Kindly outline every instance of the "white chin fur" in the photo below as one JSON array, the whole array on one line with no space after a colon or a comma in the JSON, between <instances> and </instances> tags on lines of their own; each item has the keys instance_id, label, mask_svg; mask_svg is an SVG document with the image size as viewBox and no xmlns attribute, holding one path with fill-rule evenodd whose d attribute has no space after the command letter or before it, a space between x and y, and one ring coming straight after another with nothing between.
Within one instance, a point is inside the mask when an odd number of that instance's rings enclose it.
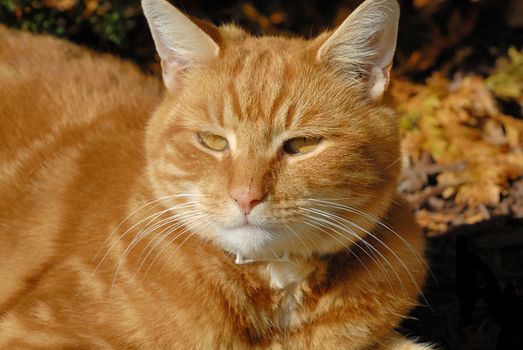
<instances>
[{"instance_id":1,"label":"white chin fur","mask_svg":"<svg viewBox=\"0 0 523 350\"><path fill-rule=\"evenodd\" d=\"M270 231L264 228L255 226L250 227L224 228L217 228L216 231L218 234L218 243L227 251L234 254L239 254L253 258L260 257L274 257L274 254L269 247L273 247L278 239L279 233Z\"/></svg>"}]
</instances>

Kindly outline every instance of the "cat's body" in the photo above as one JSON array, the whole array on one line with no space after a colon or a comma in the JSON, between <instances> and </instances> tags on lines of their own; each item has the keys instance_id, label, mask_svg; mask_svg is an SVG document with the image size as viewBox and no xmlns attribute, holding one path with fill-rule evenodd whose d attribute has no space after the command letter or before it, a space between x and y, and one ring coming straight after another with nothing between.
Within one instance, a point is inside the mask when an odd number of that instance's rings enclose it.
<instances>
[{"instance_id":1,"label":"cat's body","mask_svg":"<svg viewBox=\"0 0 523 350\"><path fill-rule=\"evenodd\" d=\"M183 140L182 128L171 127L163 118L181 98L192 98L191 105L201 107L198 98L212 99L213 86L186 93L191 96L177 97L173 88L151 120L150 115L164 94L159 82L139 72L134 66L107 56L97 55L58 40L17 32L0 27L0 310L0 349L377 349L424 349L396 335L394 330L416 302L425 276L422 235L413 221L409 208L393 194L397 175L397 134L392 121L380 123L377 111L393 118L383 107L366 107L355 95L353 105L383 137L377 152L392 154L372 160L388 180L351 186L354 191L376 191L373 199L358 207L374 215L358 218L346 213L336 223L342 228L347 217L363 230L358 242L334 240L313 242L319 252L310 251L306 233L290 249L282 249L291 261L280 258L280 250L272 257L258 256L253 263L237 264L249 254L222 248L206 227L193 222L177 225L166 208L174 204L183 209L195 204L166 202L168 195L186 196L184 191L165 193L165 181L174 182L182 174L192 181L191 172L207 172L211 165L198 169L197 149L182 150L192 162L161 163L161 176L151 153L168 144L165 133L176 140ZM245 133L285 99L272 103L273 108L264 109L258 99L275 92L271 80L306 85L311 76L301 82L294 77L309 66L296 63L303 40L247 38L238 28L223 28L220 47L238 62L229 74L231 84L207 72L192 77L195 87L203 77L237 93L255 80L266 89L230 104L230 110L243 110ZM249 165L256 173L271 174L285 166L270 161L263 170L264 159ZM317 221L315 234L333 236L332 229ZM232 162L233 183L247 171ZM326 99L329 81L312 69L319 85L324 84ZM249 65L267 67L262 73L250 73ZM270 188L282 186L292 195L292 185L273 183ZM251 172L249 190L258 181ZM328 179L333 189L337 180ZM320 166L329 169L328 160Z\"/></svg>"}]
</instances>

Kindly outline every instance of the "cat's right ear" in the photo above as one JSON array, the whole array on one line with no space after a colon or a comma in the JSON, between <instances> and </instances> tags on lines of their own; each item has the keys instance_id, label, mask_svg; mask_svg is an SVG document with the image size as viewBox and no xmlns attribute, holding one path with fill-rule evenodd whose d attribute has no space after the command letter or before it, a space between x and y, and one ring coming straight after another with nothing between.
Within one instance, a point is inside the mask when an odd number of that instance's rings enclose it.
<instances>
[{"instance_id":1,"label":"cat's right ear","mask_svg":"<svg viewBox=\"0 0 523 350\"><path fill-rule=\"evenodd\" d=\"M388 86L390 78L390 71L396 46L400 8L397 0L366 0L330 35L317 52L317 59L332 65L338 72L341 79L345 80L349 84L363 86L371 100L380 100Z\"/></svg>"},{"instance_id":2,"label":"cat's right ear","mask_svg":"<svg viewBox=\"0 0 523 350\"><path fill-rule=\"evenodd\" d=\"M184 73L189 69L203 65L218 57L220 49L218 43L207 33L185 15L165 0L142 0L142 5L145 16L148 22L157 51L161 59L163 81L170 92L177 92L181 87Z\"/></svg>"}]
</instances>

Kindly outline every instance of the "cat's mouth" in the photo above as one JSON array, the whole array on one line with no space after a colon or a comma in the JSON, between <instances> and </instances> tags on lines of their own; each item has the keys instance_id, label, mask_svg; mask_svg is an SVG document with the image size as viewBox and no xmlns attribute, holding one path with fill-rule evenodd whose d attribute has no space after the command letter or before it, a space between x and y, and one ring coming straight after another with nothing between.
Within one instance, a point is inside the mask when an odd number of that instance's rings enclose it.
<instances>
[{"instance_id":1,"label":"cat's mouth","mask_svg":"<svg viewBox=\"0 0 523 350\"><path fill-rule=\"evenodd\" d=\"M246 222L243 223L235 226L229 227L224 227L224 229L230 233L235 234L233 233L240 234L271 234L271 232L269 228L264 226L259 225L249 222L245 223Z\"/></svg>"},{"instance_id":2,"label":"cat's mouth","mask_svg":"<svg viewBox=\"0 0 523 350\"><path fill-rule=\"evenodd\" d=\"M229 223L227 224L221 225L222 229L226 230L235 231L246 231L250 232L267 231L271 231L271 227L267 223L261 224L257 222L257 218L252 217L248 216L245 216L241 219L237 219L237 221L233 223Z\"/></svg>"},{"instance_id":3,"label":"cat's mouth","mask_svg":"<svg viewBox=\"0 0 523 350\"><path fill-rule=\"evenodd\" d=\"M253 230L251 229L262 228L249 222L247 218L244 223L241 224L231 228L234 229L238 229Z\"/></svg>"}]
</instances>

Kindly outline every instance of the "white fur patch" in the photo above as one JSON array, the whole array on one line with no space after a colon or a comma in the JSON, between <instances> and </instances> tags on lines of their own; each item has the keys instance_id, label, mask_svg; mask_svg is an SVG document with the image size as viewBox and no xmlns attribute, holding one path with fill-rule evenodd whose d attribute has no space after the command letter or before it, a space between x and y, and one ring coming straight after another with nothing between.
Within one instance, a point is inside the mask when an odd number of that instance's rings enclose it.
<instances>
[{"instance_id":1,"label":"white fur patch","mask_svg":"<svg viewBox=\"0 0 523 350\"><path fill-rule=\"evenodd\" d=\"M267 271L269 275L271 287L277 289L283 289L287 287L292 284L296 284L302 281L312 272L312 268L309 264L300 262L286 261L277 261L275 262L270 262L267 266Z\"/></svg>"},{"instance_id":2,"label":"white fur patch","mask_svg":"<svg viewBox=\"0 0 523 350\"><path fill-rule=\"evenodd\" d=\"M313 266L305 262L279 261L277 262L270 262L267 266L267 270L270 280L271 287L282 291L284 296L281 302L277 320L276 321L281 328L287 328L297 321L296 316L296 308L300 305L302 297L302 290L299 284L304 281L310 274L313 270Z\"/></svg>"}]
</instances>

